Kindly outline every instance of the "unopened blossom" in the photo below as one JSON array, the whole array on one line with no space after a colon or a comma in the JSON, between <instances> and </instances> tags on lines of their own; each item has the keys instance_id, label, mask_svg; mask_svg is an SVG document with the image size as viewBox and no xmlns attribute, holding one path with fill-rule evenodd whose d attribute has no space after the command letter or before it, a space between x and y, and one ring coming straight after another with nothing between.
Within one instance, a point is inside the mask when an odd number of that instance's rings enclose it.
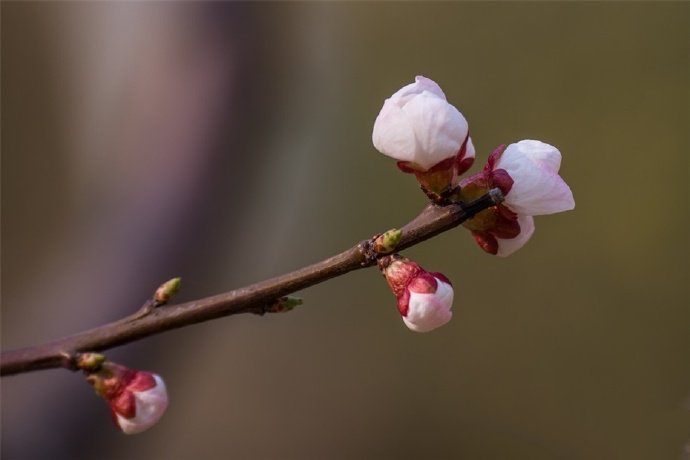
<instances>
[{"instance_id":1,"label":"unopened blossom","mask_svg":"<svg viewBox=\"0 0 690 460\"><path fill-rule=\"evenodd\" d=\"M98 395L104 398L109 405L114 422L123 433L128 434L139 433L149 428L158 422L168 406L168 397L165 384L162 378L156 374L138 370L133 370L111 362L107 361L95 371L88 373L86 379L93 387Z\"/></svg>"},{"instance_id":2,"label":"unopened blossom","mask_svg":"<svg viewBox=\"0 0 690 460\"><path fill-rule=\"evenodd\" d=\"M561 154L555 147L537 140L524 140L507 146L499 146L490 156L483 170L461 181L457 198L467 201L477 198L493 188L499 188L505 197L503 203L481 212L471 219L467 220L463 225L472 231L473 236L481 248L487 252L501 256L508 256L523 246L531 237L535 229L533 215L549 214L573 209L575 205L571 190L558 173L561 161Z\"/></svg>"},{"instance_id":3,"label":"unopened blossom","mask_svg":"<svg viewBox=\"0 0 690 460\"><path fill-rule=\"evenodd\" d=\"M386 256L379 260L379 265L390 287L397 298L397 306L404 322L409 329L418 332L427 332L437 328L449 322L452 317L451 309L454 295L453 287L447 277L440 273L428 272L416 263L396 254L391 256Z\"/></svg>"},{"instance_id":4,"label":"unopened blossom","mask_svg":"<svg viewBox=\"0 0 690 460\"><path fill-rule=\"evenodd\" d=\"M462 114L448 102L444 93L434 81L422 76L417 76L414 83L407 85L399 90L386 100L375 122L372 137L374 146L382 153L397 160L400 169L408 173L414 173L421 185L429 192L440 193L454 186L458 175L470 168L476 155L469 133L468 123Z\"/></svg>"},{"instance_id":5,"label":"unopened blossom","mask_svg":"<svg viewBox=\"0 0 690 460\"><path fill-rule=\"evenodd\" d=\"M519 214L531 216L549 214L571 210L575 207L573 196L569 187L558 173L561 162L561 153L556 147L537 140L524 140L511 144L501 153L496 154L494 159L490 158L491 167L494 174L503 169L513 181L512 187L505 195L504 205Z\"/></svg>"}]
</instances>

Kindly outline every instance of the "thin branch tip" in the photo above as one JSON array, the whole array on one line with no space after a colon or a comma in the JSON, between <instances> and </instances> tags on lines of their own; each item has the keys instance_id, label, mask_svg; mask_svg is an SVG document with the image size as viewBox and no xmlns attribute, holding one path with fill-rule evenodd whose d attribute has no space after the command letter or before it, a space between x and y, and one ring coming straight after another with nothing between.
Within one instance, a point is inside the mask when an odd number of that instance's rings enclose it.
<instances>
[{"instance_id":1,"label":"thin branch tip","mask_svg":"<svg viewBox=\"0 0 690 460\"><path fill-rule=\"evenodd\" d=\"M170 305L161 308L179 288L179 278L175 278L161 285L154 296L148 300L133 314L120 320L47 343L2 352L0 359L0 376L10 375L60 367L78 370L78 353L101 351L138 340L170 330L235 314L278 312L288 311L301 302L285 297L295 292L356 270L376 265L379 259L386 257L386 253L377 252L376 239L381 233L369 239L361 241L348 249L324 260L283 275L228 292L180 304ZM503 195L499 189L494 189L470 203L451 203L445 206L431 204L423 209L416 217L399 229L399 233L390 241L379 242L379 250L401 251L458 226L478 213L503 201Z\"/></svg>"}]
</instances>

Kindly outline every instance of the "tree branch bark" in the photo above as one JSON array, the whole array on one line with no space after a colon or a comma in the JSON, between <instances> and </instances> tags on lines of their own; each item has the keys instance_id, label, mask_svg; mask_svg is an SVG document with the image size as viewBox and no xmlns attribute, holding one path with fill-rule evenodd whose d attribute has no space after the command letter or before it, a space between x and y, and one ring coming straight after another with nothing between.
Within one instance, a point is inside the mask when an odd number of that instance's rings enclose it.
<instances>
[{"instance_id":1,"label":"tree branch bark","mask_svg":"<svg viewBox=\"0 0 690 460\"><path fill-rule=\"evenodd\" d=\"M384 255L374 252L372 238L361 242L341 253L322 261L280 276L221 294L181 304L160 306L143 315L136 313L120 320L44 344L3 352L1 356L0 372L2 376L60 367L74 369L74 360L77 353L101 351L173 329L230 315L249 312L262 314L277 299L305 288L358 269L375 265L378 258ZM459 225L479 212L504 201L500 190L494 189L469 204L458 203L440 207L430 204L415 218L403 227L401 240L395 248L395 252L408 248Z\"/></svg>"}]
</instances>

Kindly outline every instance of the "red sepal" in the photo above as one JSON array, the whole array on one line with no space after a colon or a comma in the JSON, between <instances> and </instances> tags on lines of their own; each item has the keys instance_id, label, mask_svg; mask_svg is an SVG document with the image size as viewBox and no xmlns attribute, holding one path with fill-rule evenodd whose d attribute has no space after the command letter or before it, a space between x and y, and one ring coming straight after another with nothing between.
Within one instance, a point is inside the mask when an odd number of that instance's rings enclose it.
<instances>
[{"instance_id":1,"label":"red sepal","mask_svg":"<svg viewBox=\"0 0 690 460\"><path fill-rule=\"evenodd\" d=\"M472 166L474 162L474 157L466 157L467 151L467 145L469 141L470 137L469 130L462 144L458 153L455 158L456 162L456 173L458 176L462 174L468 170Z\"/></svg>"},{"instance_id":2,"label":"red sepal","mask_svg":"<svg viewBox=\"0 0 690 460\"><path fill-rule=\"evenodd\" d=\"M493 208L495 218L493 227L486 230L497 238L506 239L516 238L520 232L520 227L517 221L517 214L501 204Z\"/></svg>"},{"instance_id":3,"label":"red sepal","mask_svg":"<svg viewBox=\"0 0 690 460\"><path fill-rule=\"evenodd\" d=\"M468 158L459 159L456 166L457 170L457 174L460 175L462 174L471 168L476 158L472 157L466 157Z\"/></svg>"},{"instance_id":4,"label":"red sepal","mask_svg":"<svg viewBox=\"0 0 690 460\"><path fill-rule=\"evenodd\" d=\"M110 406L112 411L124 417L129 419L133 418L136 414L136 403L135 398L133 393L129 391L123 391L120 395L110 401Z\"/></svg>"},{"instance_id":5,"label":"red sepal","mask_svg":"<svg viewBox=\"0 0 690 460\"><path fill-rule=\"evenodd\" d=\"M496 163L503 153L508 146L505 144L501 144L493 150L494 151L490 154L484 169L485 172L489 172L493 171Z\"/></svg>"},{"instance_id":6,"label":"red sepal","mask_svg":"<svg viewBox=\"0 0 690 460\"><path fill-rule=\"evenodd\" d=\"M127 387L128 390L133 391L144 391L152 388L156 386L156 381L152 374L148 372L143 371L139 371L134 378Z\"/></svg>"},{"instance_id":7,"label":"red sepal","mask_svg":"<svg viewBox=\"0 0 690 460\"><path fill-rule=\"evenodd\" d=\"M472 231L472 235L479 246L486 252L491 254L496 255L498 250L498 242L494 236L487 232L480 232Z\"/></svg>"},{"instance_id":8,"label":"red sepal","mask_svg":"<svg viewBox=\"0 0 690 460\"><path fill-rule=\"evenodd\" d=\"M397 161L396 164L397 166L402 172L410 174L411 173L420 172L416 169L411 167L411 163L404 161Z\"/></svg>"},{"instance_id":9,"label":"red sepal","mask_svg":"<svg viewBox=\"0 0 690 460\"><path fill-rule=\"evenodd\" d=\"M490 175L490 182L493 187L498 187L505 197L509 193L513 185L514 181L507 171L503 169L496 169L489 173Z\"/></svg>"},{"instance_id":10,"label":"red sepal","mask_svg":"<svg viewBox=\"0 0 690 460\"><path fill-rule=\"evenodd\" d=\"M400 297L407 287L411 280L424 270L416 263L399 255L395 255L380 259L380 263L386 263L382 270L388 284L396 297Z\"/></svg>"},{"instance_id":11,"label":"red sepal","mask_svg":"<svg viewBox=\"0 0 690 460\"><path fill-rule=\"evenodd\" d=\"M409 308L409 301L410 295L409 291L405 290L397 298L397 307L400 313L403 317L407 316Z\"/></svg>"},{"instance_id":12,"label":"red sepal","mask_svg":"<svg viewBox=\"0 0 690 460\"><path fill-rule=\"evenodd\" d=\"M430 293L432 294L436 292L438 284L436 280L433 275L427 272L422 272L417 276L410 281L407 287L407 292L412 292L425 294Z\"/></svg>"},{"instance_id":13,"label":"red sepal","mask_svg":"<svg viewBox=\"0 0 690 460\"><path fill-rule=\"evenodd\" d=\"M455 161L455 157L450 157L437 163L430 168L427 172L432 173L434 173L440 171L444 171L450 169L453 165Z\"/></svg>"},{"instance_id":14,"label":"red sepal","mask_svg":"<svg viewBox=\"0 0 690 460\"><path fill-rule=\"evenodd\" d=\"M500 218L496 220L496 224L494 228L490 230L491 234L497 238L506 239L510 239L514 238L518 236L520 232L520 228L519 224L516 220L500 219Z\"/></svg>"},{"instance_id":15,"label":"red sepal","mask_svg":"<svg viewBox=\"0 0 690 460\"><path fill-rule=\"evenodd\" d=\"M432 272L430 274L439 280L443 282L452 286L452 282L443 274L438 272Z\"/></svg>"}]
</instances>

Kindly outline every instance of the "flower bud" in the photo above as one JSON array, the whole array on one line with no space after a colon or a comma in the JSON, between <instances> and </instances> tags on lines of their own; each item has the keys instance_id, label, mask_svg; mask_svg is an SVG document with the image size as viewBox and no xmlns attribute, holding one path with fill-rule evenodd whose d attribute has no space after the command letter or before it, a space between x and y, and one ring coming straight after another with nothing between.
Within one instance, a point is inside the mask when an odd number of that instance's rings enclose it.
<instances>
[{"instance_id":1,"label":"flower bud","mask_svg":"<svg viewBox=\"0 0 690 460\"><path fill-rule=\"evenodd\" d=\"M379 265L390 287L397 298L397 306L405 324L410 329L417 332L427 332L446 324L452 317L451 309L454 293L451 283L443 274L428 272L416 263L395 253L395 255L379 258Z\"/></svg>"},{"instance_id":2,"label":"flower bud","mask_svg":"<svg viewBox=\"0 0 690 460\"><path fill-rule=\"evenodd\" d=\"M514 183L509 192L505 194L505 205L518 214L535 216L572 210L575 205L571 190L565 182L558 174L561 161L561 154L557 148L537 140L524 140L511 144L501 153L497 154L496 158L490 159L493 174L503 170L508 174Z\"/></svg>"},{"instance_id":3,"label":"flower bud","mask_svg":"<svg viewBox=\"0 0 690 460\"><path fill-rule=\"evenodd\" d=\"M561 160L561 153L554 147L539 141L525 140L506 146L499 146L490 156L483 170L461 181L457 198L463 201L470 201L496 187L500 189L504 196L504 201L498 205L483 211L462 224L472 232L476 241L483 250L489 253L501 256L508 256L524 245L531 237L535 229L533 216L565 211L574 208L574 201L571 190L558 174Z\"/></svg>"},{"instance_id":4,"label":"flower bud","mask_svg":"<svg viewBox=\"0 0 690 460\"><path fill-rule=\"evenodd\" d=\"M149 428L159 421L168 406L168 396L164 382L160 376L145 371L133 370L106 360L99 370L88 374L86 380L91 384L98 395L104 398L110 407L113 420L120 430L126 434L133 434L141 432Z\"/></svg>"},{"instance_id":5,"label":"flower bud","mask_svg":"<svg viewBox=\"0 0 690 460\"><path fill-rule=\"evenodd\" d=\"M468 124L462 114L452 105L448 103L442 90L433 80L417 75L415 82L400 89L386 100L375 122L372 137L374 145L381 153L398 160L398 166L403 172L414 173L417 179L427 192L441 194L454 185L458 175L467 170L473 163L475 152L469 134Z\"/></svg>"},{"instance_id":6,"label":"flower bud","mask_svg":"<svg viewBox=\"0 0 690 460\"><path fill-rule=\"evenodd\" d=\"M374 251L380 254L386 254L394 251L400 241L402 237L402 230L393 228L375 237L373 243L373 247Z\"/></svg>"},{"instance_id":7,"label":"flower bud","mask_svg":"<svg viewBox=\"0 0 690 460\"><path fill-rule=\"evenodd\" d=\"M181 284L181 277L177 277L167 281L158 287L154 294L154 300L156 303L161 305L167 303L172 297L179 289Z\"/></svg>"}]
</instances>

